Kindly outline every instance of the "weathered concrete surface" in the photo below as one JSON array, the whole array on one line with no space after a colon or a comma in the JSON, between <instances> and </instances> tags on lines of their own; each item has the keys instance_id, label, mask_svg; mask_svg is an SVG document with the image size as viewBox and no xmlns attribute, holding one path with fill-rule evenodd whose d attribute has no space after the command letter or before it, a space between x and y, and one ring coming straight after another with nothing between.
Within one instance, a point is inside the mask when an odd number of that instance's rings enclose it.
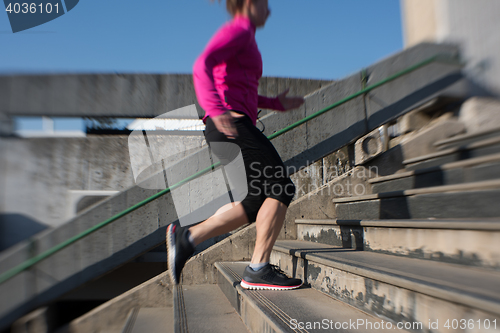
<instances>
[{"instance_id":1,"label":"weathered concrete surface","mask_svg":"<svg viewBox=\"0 0 500 333\"><path fill-rule=\"evenodd\" d=\"M496 188L483 189L479 188L473 189L451 189L454 185L441 186L451 188L442 192L433 192L399 196L397 195L378 198L367 196L366 200L359 200L351 202L335 203L336 217L340 219L354 220L361 219L403 219L450 218L496 217L500 215L500 210L496 204L500 199L500 189Z\"/></svg>"},{"instance_id":2,"label":"weathered concrete surface","mask_svg":"<svg viewBox=\"0 0 500 333\"><path fill-rule=\"evenodd\" d=\"M400 143L403 156L405 160L433 153L437 151L437 148L433 144L441 139L445 139L465 132L465 127L464 123L454 118L450 118L448 119L437 119L437 121L428 125L420 130L413 133L403 139Z\"/></svg>"},{"instance_id":3,"label":"weathered concrete surface","mask_svg":"<svg viewBox=\"0 0 500 333\"><path fill-rule=\"evenodd\" d=\"M339 107L335 110L326 113L274 139L273 143L288 168L298 170L339 149L364 133L364 115L362 98L359 97ZM304 105L297 109L286 113L278 113L266 116L262 120L266 126L264 134L269 135L330 105L337 101L354 93L361 89L361 83L358 75L354 75L348 78L334 83L306 96Z\"/></svg>"},{"instance_id":4,"label":"weathered concrete surface","mask_svg":"<svg viewBox=\"0 0 500 333\"><path fill-rule=\"evenodd\" d=\"M63 295L63 294L100 276L164 242L166 225L177 219L171 199L166 195L111 224L104 227L82 240L71 245L36 265L31 269L20 274L0 286L1 293L5 296L0 304L0 310L3 326L9 321L38 306ZM83 213L68 223L58 228L48 230L33 237L30 242L24 242L3 253L1 257L1 273L38 254L103 221L128 207L149 197L156 192L135 187L125 192L106 200L101 204Z\"/></svg>"},{"instance_id":5,"label":"weathered concrete surface","mask_svg":"<svg viewBox=\"0 0 500 333\"><path fill-rule=\"evenodd\" d=\"M218 286L222 290L251 332L277 332L296 331L317 332L323 330L331 332L340 331L344 333L353 333L359 331L370 333L375 333L387 323L386 319L376 318L335 300L322 293L310 288L301 288L288 292L264 291L248 291L240 287L240 283L245 268L248 262L225 262L216 264L219 274ZM363 324L356 326L356 322L361 323L371 322L372 327L367 327ZM393 327L392 332L399 333L407 332Z\"/></svg>"},{"instance_id":6,"label":"weathered concrete surface","mask_svg":"<svg viewBox=\"0 0 500 333\"><path fill-rule=\"evenodd\" d=\"M382 172L389 174L402 168L402 161L409 156L416 156L428 154L437 150L435 143L442 138L454 136L465 131L464 126L453 114L463 99L444 95L433 99L404 114L397 119L397 123L392 125L385 124L357 140L355 146L355 164L376 165L387 170ZM392 149L389 153L384 154L388 148ZM440 124L446 120L448 124ZM372 162L373 158L379 158ZM389 136L389 132L394 135Z\"/></svg>"},{"instance_id":7,"label":"weathered concrete surface","mask_svg":"<svg viewBox=\"0 0 500 333\"><path fill-rule=\"evenodd\" d=\"M397 119L398 130L400 134L406 134L406 133L418 130L430 123L435 117L443 113L443 111L448 111L463 100L461 98L445 96L442 96L437 98L433 99L426 103L407 113Z\"/></svg>"},{"instance_id":8,"label":"weathered concrete surface","mask_svg":"<svg viewBox=\"0 0 500 333\"><path fill-rule=\"evenodd\" d=\"M79 117L88 116L96 117L100 116L121 117L154 117L173 110L197 103L192 80L192 74L165 74L161 75L147 74L69 74L67 75L28 75L0 76L0 112L6 115ZM265 77L260 80L259 94L273 96L290 87L290 94L304 95L318 89L331 81L284 78L269 78ZM198 105L198 113L203 111Z\"/></svg>"},{"instance_id":9,"label":"weathered concrete surface","mask_svg":"<svg viewBox=\"0 0 500 333\"><path fill-rule=\"evenodd\" d=\"M197 285L183 286L183 296L188 326L190 332L204 332L208 333L229 332L233 332L250 333L231 304L217 285L211 284L205 285ZM141 333L144 331L137 331L137 333Z\"/></svg>"},{"instance_id":10,"label":"weathered concrete surface","mask_svg":"<svg viewBox=\"0 0 500 333\"><path fill-rule=\"evenodd\" d=\"M73 190L88 191L91 196L93 191L123 191L135 185L128 146L128 136L89 136L85 138L67 138L63 140L55 138L44 138L30 139L8 138L0 139L3 166L0 170L0 178L4 183L1 192L1 207L2 219L13 220L5 214L19 214L32 221L52 227L57 226L67 221L75 212L68 216L67 208L71 204L69 192ZM155 144L156 153L166 155L177 149L181 153L187 152L180 148L194 146L200 149L204 144L204 136L171 136L163 135L155 139L161 140L162 144ZM179 155L179 159L186 155Z\"/></svg>"},{"instance_id":11,"label":"weathered concrete surface","mask_svg":"<svg viewBox=\"0 0 500 333\"><path fill-rule=\"evenodd\" d=\"M358 226L349 226L337 225L332 223L327 225L321 222L329 220L316 220L319 224L306 224L296 220L297 234L297 240L301 240L329 245L350 249L363 250L363 241L364 239L363 228Z\"/></svg>"},{"instance_id":12,"label":"weathered concrete surface","mask_svg":"<svg viewBox=\"0 0 500 333\"><path fill-rule=\"evenodd\" d=\"M0 112L0 136L9 136L13 135L15 131L15 127L13 118L8 115L4 113Z\"/></svg>"},{"instance_id":13,"label":"weathered concrete surface","mask_svg":"<svg viewBox=\"0 0 500 333\"><path fill-rule=\"evenodd\" d=\"M414 170L431 167L435 167L444 164L462 160L465 158L471 158L484 157L495 154L500 153L500 136L495 135L487 139L475 141L462 145L455 146L455 147L439 151L426 155L417 157L412 159L408 159L403 161L406 170Z\"/></svg>"},{"instance_id":14,"label":"weathered concrete surface","mask_svg":"<svg viewBox=\"0 0 500 333\"><path fill-rule=\"evenodd\" d=\"M395 191L401 191L409 189L445 185L449 185L470 182L499 179L500 177L500 154L492 154L494 155L473 158L441 165L441 166L432 168L406 172L370 180L372 193L379 193Z\"/></svg>"},{"instance_id":15,"label":"weathered concrete surface","mask_svg":"<svg viewBox=\"0 0 500 333\"><path fill-rule=\"evenodd\" d=\"M278 239L297 239L295 219L301 219L305 218L314 219L331 219L336 217L335 205L332 201L332 198L351 197L362 193L366 194L371 193L371 186L367 181L377 175L375 168L369 169L359 166L330 181L324 185L308 193L293 201L290 205L285 218L284 225L280 232Z\"/></svg>"},{"instance_id":16,"label":"weathered concrete surface","mask_svg":"<svg viewBox=\"0 0 500 333\"><path fill-rule=\"evenodd\" d=\"M147 308L172 307L172 293L170 287L170 279L167 273L163 273L109 301L101 305L82 316L72 321L65 327L57 331L59 333L78 333L99 332L123 328L127 315L132 308Z\"/></svg>"},{"instance_id":17,"label":"weathered concrete surface","mask_svg":"<svg viewBox=\"0 0 500 333\"><path fill-rule=\"evenodd\" d=\"M404 115L398 119L398 127L401 134L405 134L413 131L418 130L423 127L430 122L431 118L430 116L418 110L414 110Z\"/></svg>"},{"instance_id":18,"label":"weathered concrete surface","mask_svg":"<svg viewBox=\"0 0 500 333\"><path fill-rule=\"evenodd\" d=\"M368 124L370 130L413 109L417 106L431 100L440 94L441 95L461 97L465 96L467 87L460 72L460 68L455 65L440 63L433 63L375 89L368 93L366 99L366 105ZM449 56L458 55L458 49L454 46L428 44L424 43L408 49L404 52L395 57L390 57L367 68L367 73L369 77L367 84L369 85L384 79L397 72L407 68L436 54L443 54Z\"/></svg>"},{"instance_id":19,"label":"weathered concrete surface","mask_svg":"<svg viewBox=\"0 0 500 333\"><path fill-rule=\"evenodd\" d=\"M500 247L495 245L500 242L500 226L498 219L472 219L458 222L443 220L415 220L375 221L301 220L297 221L297 239L347 248L356 248L360 250L369 251L391 255L478 267L500 271Z\"/></svg>"},{"instance_id":20,"label":"weathered concrete surface","mask_svg":"<svg viewBox=\"0 0 500 333\"><path fill-rule=\"evenodd\" d=\"M486 131L480 131L473 133L467 133L460 135L447 139L441 140L435 143L438 150L446 150L451 148L455 148L468 145L485 140L494 138L500 136L500 128L493 129Z\"/></svg>"},{"instance_id":21,"label":"weathered concrete surface","mask_svg":"<svg viewBox=\"0 0 500 333\"><path fill-rule=\"evenodd\" d=\"M52 315L48 307L44 307L34 311L27 315L17 320L13 324L11 327L11 333L46 333L51 332L54 328Z\"/></svg>"},{"instance_id":22,"label":"weathered concrete surface","mask_svg":"<svg viewBox=\"0 0 500 333\"><path fill-rule=\"evenodd\" d=\"M363 164L373 158L381 154L387 150L389 145L389 138L386 125L383 125L378 128L372 131L356 141L355 146L355 164L358 165Z\"/></svg>"},{"instance_id":23,"label":"weathered concrete surface","mask_svg":"<svg viewBox=\"0 0 500 333\"><path fill-rule=\"evenodd\" d=\"M412 259L397 258L389 256L385 257L375 254L344 249L333 249L327 246L315 246L311 245L302 251L298 248L292 246L294 255L290 255L288 250L274 249L271 258L271 262L280 266L286 273L303 279L314 288L324 292L341 301L374 315L383 317L394 322L422 322L423 328L411 331L420 332L428 332L426 324L439 320L439 327L432 332L445 332L449 330L443 327L446 320L471 318L475 321L488 319L491 321L500 319L497 288L498 276L496 272L480 272L441 263L434 263ZM481 281L480 285L473 288L474 281Z\"/></svg>"},{"instance_id":24,"label":"weathered concrete surface","mask_svg":"<svg viewBox=\"0 0 500 333\"><path fill-rule=\"evenodd\" d=\"M200 253L194 256L185 265L181 278L182 283L186 285L193 284L203 284L207 283L214 284L217 282L217 273L214 264L221 261L246 261L250 260L254 250L256 233L255 224L251 224L243 228L215 245Z\"/></svg>"},{"instance_id":25,"label":"weathered concrete surface","mask_svg":"<svg viewBox=\"0 0 500 333\"><path fill-rule=\"evenodd\" d=\"M473 97L464 102L459 113L459 120L465 124L468 133L472 133L480 131L487 131L493 129L500 129L500 100L492 98L477 97Z\"/></svg>"},{"instance_id":26,"label":"weathered concrete surface","mask_svg":"<svg viewBox=\"0 0 500 333\"><path fill-rule=\"evenodd\" d=\"M35 266L35 270L24 272L0 286L2 293L8 296L1 304L2 316L7 321L20 315L27 310L58 297L74 288L100 276L164 242L166 225L178 219L171 195L168 194L92 234L59 252ZM37 235L29 241L17 245L1 255L1 271L3 272L85 230L123 210L149 197L158 191L148 190L135 186L92 207L65 224Z\"/></svg>"},{"instance_id":27,"label":"weathered concrete surface","mask_svg":"<svg viewBox=\"0 0 500 333\"><path fill-rule=\"evenodd\" d=\"M136 308L130 311L130 313L122 330L115 332L106 331L106 333L119 333L124 332L137 333L147 332L154 333L174 333L174 311L172 307L160 307L156 308Z\"/></svg>"},{"instance_id":28,"label":"weathered concrete surface","mask_svg":"<svg viewBox=\"0 0 500 333\"><path fill-rule=\"evenodd\" d=\"M343 148L328 155L304 168L298 170L292 167L288 167L289 175L297 189L293 200L296 200L307 194L316 190L346 173L352 169L352 152L350 152L350 147L343 147Z\"/></svg>"},{"instance_id":29,"label":"weathered concrete surface","mask_svg":"<svg viewBox=\"0 0 500 333\"><path fill-rule=\"evenodd\" d=\"M376 228L365 228L364 237L365 241L364 250L407 257L411 258L424 259L442 262L500 270L500 247L495 245L500 242L500 233L497 231L489 231L434 229Z\"/></svg>"}]
</instances>

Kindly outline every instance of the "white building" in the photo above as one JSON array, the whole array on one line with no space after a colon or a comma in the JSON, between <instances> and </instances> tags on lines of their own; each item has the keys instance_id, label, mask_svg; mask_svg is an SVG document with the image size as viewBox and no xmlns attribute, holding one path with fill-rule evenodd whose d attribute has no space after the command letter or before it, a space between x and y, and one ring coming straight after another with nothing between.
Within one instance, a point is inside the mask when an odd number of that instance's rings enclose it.
<instances>
[{"instance_id":1,"label":"white building","mask_svg":"<svg viewBox=\"0 0 500 333\"><path fill-rule=\"evenodd\" d=\"M401 0L404 41L405 48L412 46L425 41L444 43L453 43L461 45L463 58L467 63L466 70L470 78L477 86L476 94L491 94L500 96L500 0Z\"/></svg>"}]
</instances>

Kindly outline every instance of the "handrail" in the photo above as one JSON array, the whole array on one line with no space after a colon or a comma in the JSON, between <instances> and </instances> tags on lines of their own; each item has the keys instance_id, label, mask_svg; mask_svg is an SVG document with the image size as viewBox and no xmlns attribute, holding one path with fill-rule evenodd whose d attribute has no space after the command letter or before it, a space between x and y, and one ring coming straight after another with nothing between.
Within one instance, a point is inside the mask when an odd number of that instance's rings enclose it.
<instances>
[{"instance_id":1,"label":"handrail","mask_svg":"<svg viewBox=\"0 0 500 333\"><path fill-rule=\"evenodd\" d=\"M121 212L79 234L74 236L67 240L35 256L5 272L0 275L0 284L1 284L18 274L48 257L77 241L139 208L156 199L168 193L172 190L194 179L219 166L220 162L214 164L173 185L136 204ZM453 58L446 56L436 55L392 75L387 78L365 88L341 100L278 131L268 136L269 140L281 135L322 114L347 102L355 98L387 83L427 65L434 62L440 62L458 65L462 65L462 63Z\"/></svg>"}]
</instances>

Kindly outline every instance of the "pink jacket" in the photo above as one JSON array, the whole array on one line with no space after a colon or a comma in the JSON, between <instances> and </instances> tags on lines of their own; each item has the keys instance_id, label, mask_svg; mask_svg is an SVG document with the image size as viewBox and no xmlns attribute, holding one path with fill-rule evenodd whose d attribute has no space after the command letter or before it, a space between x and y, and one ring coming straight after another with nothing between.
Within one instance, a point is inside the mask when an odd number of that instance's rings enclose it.
<instances>
[{"instance_id":1,"label":"pink jacket","mask_svg":"<svg viewBox=\"0 0 500 333\"><path fill-rule=\"evenodd\" d=\"M205 110L204 123L207 116L218 116L229 110L242 111L250 117L254 124L256 124L258 108L271 109L285 111L277 97L273 98L258 95L258 82L262 75L262 58L255 40L256 26L245 16L237 15L234 19L222 26L211 39L202 53L196 61L193 68L193 81L199 104Z\"/></svg>"}]
</instances>

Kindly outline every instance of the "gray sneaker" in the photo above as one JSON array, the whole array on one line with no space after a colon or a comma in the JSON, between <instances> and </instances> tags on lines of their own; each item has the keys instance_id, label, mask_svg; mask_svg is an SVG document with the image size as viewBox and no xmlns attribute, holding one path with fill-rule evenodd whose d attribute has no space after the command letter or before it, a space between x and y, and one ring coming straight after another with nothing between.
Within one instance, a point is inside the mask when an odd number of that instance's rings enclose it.
<instances>
[{"instance_id":1,"label":"gray sneaker","mask_svg":"<svg viewBox=\"0 0 500 333\"><path fill-rule=\"evenodd\" d=\"M176 223L171 223L167 228L166 237L168 256L168 270L173 284L178 284L180 281L180 276L183 268L186 262L194 252L194 248L188 239L188 228L181 227Z\"/></svg>"},{"instance_id":2,"label":"gray sneaker","mask_svg":"<svg viewBox=\"0 0 500 333\"><path fill-rule=\"evenodd\" d=\"M302 280L287 277L279 267L271 264L268 264L255 272L249 265L245 269L241 283L241 287L245 289L261 289L282 290L286 290L299 288L302 284Z\"/></svg>"}]
</instances>

